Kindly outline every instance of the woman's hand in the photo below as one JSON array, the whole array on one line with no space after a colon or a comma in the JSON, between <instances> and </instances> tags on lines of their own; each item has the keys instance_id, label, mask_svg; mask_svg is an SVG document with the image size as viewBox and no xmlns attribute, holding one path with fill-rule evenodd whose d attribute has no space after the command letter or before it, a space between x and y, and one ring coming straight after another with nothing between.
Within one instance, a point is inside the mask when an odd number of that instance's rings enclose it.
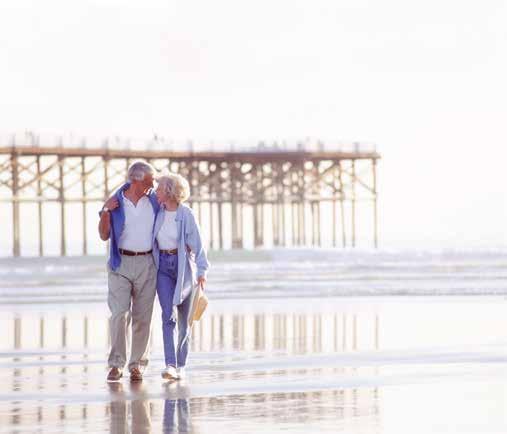
<instances>
[{"instance_id":1,"label":"woman's hand","mask_svg":"<svg viewBox=\"0 0 507 434\"><path fill-rule=\"evenodd\" d=\"M200 286L202 290L204 290L204 286L206 281L206 278L204 276L200 276L199 278L198 276L197 282L199 286Z\"/></svg>"}]
</instances>

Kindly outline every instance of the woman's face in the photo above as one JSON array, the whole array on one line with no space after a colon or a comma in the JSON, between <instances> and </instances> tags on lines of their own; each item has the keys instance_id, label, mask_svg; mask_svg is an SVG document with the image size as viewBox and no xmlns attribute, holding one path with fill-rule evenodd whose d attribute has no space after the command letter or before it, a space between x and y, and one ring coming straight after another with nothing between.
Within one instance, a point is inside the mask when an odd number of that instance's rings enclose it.
<instances>
[{"instance_id":1,"label":"woman's face","mask_svg":"<svg viewBox=\"0 0 507 434\"><path fill-rule=\"evenodd\" d=\"M167 195L161 185L159 184L156 190L156 196L159 203L163 203L164 202L168 199Z\"/></svg>"}]
</instances>

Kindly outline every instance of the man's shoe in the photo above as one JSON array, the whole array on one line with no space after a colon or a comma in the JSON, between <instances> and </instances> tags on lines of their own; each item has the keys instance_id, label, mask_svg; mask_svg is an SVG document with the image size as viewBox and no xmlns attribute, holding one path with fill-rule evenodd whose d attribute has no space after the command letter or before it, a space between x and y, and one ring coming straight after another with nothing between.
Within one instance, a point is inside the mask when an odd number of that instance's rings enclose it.
<instances>
[{"instance_id":1,"label":"man's shoe","mask_svg":"<svg viewBox=\"0 0 507 434\"><path fill-rule=\"evenodd\" d=\"M110 382L116 382L120 380L123 374L121 369L117 367L112 367L109 372L107 377L107 381Z\"/></svg>"},{"instance_id":2,"label":"man's shoe","mask_svg":"<svg viewBox=\"0 0 507 434\"><path fill-rule=\"evenodd\" d=\"M181 379L185 378L185 367L179 367L176 369L178 377Z\"/></svg>"},{"instance_id":3,"label":"man's shoe","mask_svg":"<svg viewBox=\"0 0 507 434\"><path fill-rule=\"evenodd\" d=\"M140 370L136 367L137 368L132 368L130 371L130 381L133 382L138 382L143 380L143 376Z\"/></svg>"},{"instance_id":4,"label":"man's shoe","mask_svg":"<svg viewBox=\"0 0 507 434\"><path fill-rule=\"evenodd\" d=\"M170 380L176 380L180 378L178 373L175 367L170 365L169 365L162 371L161 375L163 379Z\"/></svg>"}]
</instances>

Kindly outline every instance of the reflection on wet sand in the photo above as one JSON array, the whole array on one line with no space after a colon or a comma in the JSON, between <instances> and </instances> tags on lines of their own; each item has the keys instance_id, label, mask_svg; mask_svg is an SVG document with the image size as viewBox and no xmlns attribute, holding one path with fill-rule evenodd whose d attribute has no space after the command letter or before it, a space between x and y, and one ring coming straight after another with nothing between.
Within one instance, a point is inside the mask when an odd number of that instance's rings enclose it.
<instances>
[{"instance_id":1,"label":"reflection on wet sand","mask_svg":"<svg viewBox=\"0 0 507 434\"><path fill-rule=\"evenodd\" d=\"M216 350L281 351L297 354L321 352L332 352L362 349L379 349L379 316L375 313L361 319L361 325L356 314L337 313L331 314L308 313L280 314L209 314L194 325L192 331L191 348L192 352L199 352ZM91 320L84 311L72 315L72 322L64 314L38 315L32 312L26 312L21 316L14 314L10 320L7 315L0 319L0 325L4 331L12 330L12 335L4 334L0 337L0 350L41 349L67 349L107 348L109 344L109 325L106 318ZM151 342L152 350L161 344L159 321L155 318ZM89 327L93 321L93 328Z\"/></svg>"},{"instance_id":2,"label":"reflection on wet sand","mask_svg":"<svg viewBox=\"0 0 507 434\"><path fill-rule=\"evenodd\" d=\"M54 432L183 433L270 432L283 430L290 433L383 432L443 432L434 427L456 426L455 432L468 431L470 426L478 428L473 432L501 432L505 425L504 404L507 370L505 299L496 298L407 300L315 300L225 300L215 303L193 330L192 348L186 380L173 383L162 383L159 371L163 362L159 317L154 321L150 366L141 385L131 385L127 377L114 386L105 382L108 344L106 308L92 304L45 311L35 306L16 306L14 311L2 310L0 318L0 433Z\"/></svg>"},{"instance_id":3,"label":"reflection on wet sand","mask_svg":"<svg viewBox=\"0 0 507 434\"><path fill-rule=\"evenodd\" d=\"M356 368L330 368L293 369L289 360L287 369L263 370L260 366L254 370L242 368L233 371L193 373L190 380L162 383L156 372L141 383L130 383L126 377L121 382L104 384L104 371L100 365L94 364L87 367L88 362L83 358L62 359L48 356L45 361L41 358L46 367L35 367L26 357L24 368L14 368L12 372L13 378L12 391L25 398L0 403L0 425L17 427L30 426L51 426L72 427L78 425L91 431L107 422L112 433L148 433L153 425L163 421L164 432L195 432L211 416L218 416L225 421L241 417L253 424L276 423L306 421L322 421L323 417L343 419L359 416L375 416L379 414L378 401L378 390L374 388L348 388L331 391L269 392L259 392L260 386L268 384L291 384L295 381L334 377L348 378L355 375ZM233 384L245 385L248 393L223 393ZM192 386L200 393L204 390L211 397L193 397ZM59 390L71 399L65 404L54 403L62 400ZM47 397L47 402L35 404L33 396ZM105 385L108 389L108 396L105 400L100 393ZM75 402L75 396L80 397L84 402ZM192 423L194 415L200 422L196 424Z\"/></svg>"},{"instance_id":4,"label":"reflection on wet sand","mask_svg":"<svg viewBox=\"0 0 507 434\"><path fill-rule=\"evenodd\" d=\"M367 419L370 432L376 432L379 424L378 388L358 389L347 389L323 392L310 392L256 394L244 395L218 396L207 398L177 398L165 396L163 400L149 400L143 397L142 386L137 386L131 397L124 394L122 383L110 384L111 401L108 407L111 434L121 434L134 433L145 434L159 431L160 426L164 434L211 432L220 432L228 424L236 424L240 419L243 423L242 428L260 426L287 428L294 425L317 422L327 428L334 426L353 427L355 418ZM178 394L182 393L182 387L175 383L165 383L166 395L173 395L174 389L179 389ZM190 394L188 387L184 386L186 394Z\"/></svg>"},{"instance_id":5,"label":"reflection on wet sand","mask_svg":"<svg viewBox=\"0 0 507 434\"><path fill-rule=\"evenodd\" d=\"M67 432L79 427L85 432L102 432L108 429L111 434L186 433L223 433L227 426L256 427L289 427L299 425L317 424L326 430L334 426L352 427L367 422L371 432L376 432L380 422L379 393L376 388L345 389L333 391L255 394L190 398L177 398L164 396L150 399L137 393L123 391L131 386L120 383L110 385L110 402L85 404L71 403L54 407L50 404L40 405L34 408L19 403L11 408L9 418L5 417L4 407L0 419L0 432L37 432L37 427L55 427L54 432ZM6 431L5 427L11 427L11 431Z\"/></svg>"},{"instance_id":6,"label":"reflection on wet sand","mask_svg":"<svg viewBox=\"0 0 507 434\"><path fill-rule=\"evenodd\" d=\"M354 350L358 349L358 318L356 314L336 313L332 314L306 313L283 314L279 313L271 314L260 313L251 315L212 315L204 321L197 323L193 330L193 350L202 351L214 347L261 351L268 350L283 350L295 353ZM379 316L374 314L363 320L366 326L360 332L368 334L369 345L377 350L379 346Z\"/></svg>"},{"instance_id":7,"label":"reflection on wet sand","mask_svg":"<svg viewBox=\"0 0 507 434\"><path fill-rule=\"evenodd\" d=\"M131 393L129 397L124 391L124 387L122 383L110 383L109 386L111 401L108 408L110 419L110 434L125 434L130 433L147 434L152 432L151 417L157 417L159 409L146 398L146 387L141 383L131 383L129 387ZM189 399L185 398L177 399L167 398L163 400L162 431L164 434L191 433L197 433L191 421L189 405ZM164 387L169 391L172 388L183 389L178 383L165 383ZM187 389L186 393L190 393Z\"/></svg>"},{"instance_id":8,"label":"reflection on wet sand","mask_svg":"<svg viewBox=\"0 0 507 434\"><path fill-rule=\"evenodd\" d=\"M259 391L258 385L278 384L281 390L300 381L313 383L313 379L324 382L327 377L350 376L351 369L313 366L309 368L294 365L294 357L356 350L360 347L375 350L379 343L378 334L379 320L376 314L361 317L364 324L352 313L285 312L232 314L211 312L193 328L190 378L180 382L162 384L156 366L141 384L130 384L127 377L119 383L105 384L105 355L109 344L107 334L107 318L90 311L40 313L29 310L2 316L0 324L6 332L0 336L0 347L4 354L1 372L10 381L1 388L14 397L11 401L0 401L0 426L12 427L12 432L25 432L26 427L55 427L55 432L64 432L79 427L85 432L98 432L108 428L111 433L177 433L222 432L229 424L232 430L241 418L241 426L254 428L274 424L293 427L312 422L320 426L364 415L371 417L374 427L379 413L377 388L349 388L333 390L315 390L283 392ZM152 339L152 360L162 354L160 347L161 337L156 335L159 325L155 321ZM272 365L271 356L282 356L287 357L287 366ZM69 402L62 403L62 396L70 396ZM29 399L16 399L15 395ZM106 387L107 398L102 394Z\"/></svg>"},{"instance_id":9,"label":"reflection on wet sand","mask_svg":"<svg viewBox=\"0 0 507 434\"><path fill-rule=\"evenodd\" d=\"M108 409L110 417L110 434L124 434L131 433L147 434L151 432L150 404L148 400L143 397L142 383L131 383L130 387L133 397L129 400L124 392L122 383L108 383L111 395L111 401ZM131 417L131 431L129 427L128 412L129 406Z\"/></svg>"},{"instance_id":10,"label":"reflection on wet sand","mask_svg":"<svg viewBox=\"0 0 507 434\"><path fill-rule=\"evenodd\" d=\"M166 399L164 403L163 430L163 434L189 433L195 431L191 426L191 422L189 408L189 404L187 399L172 400Z\"/></svg>"}]
</instances>

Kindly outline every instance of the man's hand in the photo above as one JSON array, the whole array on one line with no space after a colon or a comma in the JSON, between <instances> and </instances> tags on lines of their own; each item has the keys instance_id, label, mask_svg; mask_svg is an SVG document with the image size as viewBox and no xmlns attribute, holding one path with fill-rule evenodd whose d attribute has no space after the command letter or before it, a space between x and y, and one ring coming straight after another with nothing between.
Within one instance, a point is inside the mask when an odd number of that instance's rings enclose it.
<instances>
[{"instance_id":1,"label":"man's hand","mask_svg":"<svg viewBox=\"0 0 507 434\"><path fill-rule=\"evenodd\" d=\"M103 207L107 207L111 211L119 207L119 202L115 195L107 199Z\"/></svg>"},{"instance_id":2,"label":"man's hand","mask_svg":"<svg viewBox=\"0 0 507 434\"><path fill-rule=\"evenodd\" d=\"M104 241L108 240L110 232L111 224L111 219L110 212L102 212L101 211L99 225L98 229L100 238ZM110 211L111 211L119 207L119 203L115 196L112 196L104 202L103 208L106 207Z\"/></svg>"}]
</instances>

